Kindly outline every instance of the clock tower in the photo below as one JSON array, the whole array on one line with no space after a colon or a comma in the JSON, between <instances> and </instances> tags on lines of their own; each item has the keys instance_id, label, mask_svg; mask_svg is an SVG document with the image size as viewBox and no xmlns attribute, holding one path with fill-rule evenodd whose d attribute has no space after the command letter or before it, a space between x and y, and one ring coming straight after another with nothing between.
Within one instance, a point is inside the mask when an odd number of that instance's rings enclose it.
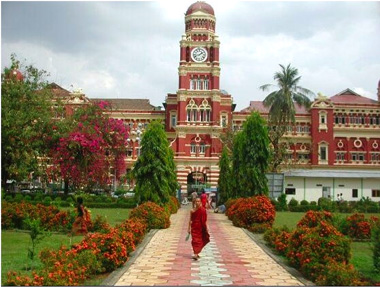
<instances>
[{"instance_id":1,"label":"clock tower","mask_svg":"<svg viewBox=\"0 0 380 287\"><path fill-rule=\"evenodd\" d=\"M179 86L176 94L168 94L164 105L166 109L166 129L174 153L177 166L177 176L182 192L204 188L216 188L219 175L218 163L222 148L220 136L231 121L231 117L233 108L232 97L220 88L219 38L216 34L216 20L213 8L205 2L199 1L189 7L185 15L185 32L180 39L180 59L178 71L179 79Z\"/></svg>"}]
</instances>

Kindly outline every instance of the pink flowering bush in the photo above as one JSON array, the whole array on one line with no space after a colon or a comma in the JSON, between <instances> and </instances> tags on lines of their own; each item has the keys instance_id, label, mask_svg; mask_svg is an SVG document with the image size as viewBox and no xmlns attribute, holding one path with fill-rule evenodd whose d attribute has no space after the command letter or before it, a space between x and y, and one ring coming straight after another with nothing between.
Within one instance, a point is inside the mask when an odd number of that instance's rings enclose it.
<instances>
[{"instance_id":1,"label":"pink flowering bush","mask_svg":"<svg viewBox=\"0 0 380 287\"><path fill-rule=\"evenodd\" d=\"M104 113L104 109L110 106L105 102L101 102L96 105L90 105L73 116L78 123L66 136L60 138L59 141L52 150L51 154L53 165L48 171L50 178L56 180L62 178L70 182L75 186L80 188L97 184L102 185L110 184L109 170L112 166L115 171L116 180L120 180L121 175L125 173L125 149L129 135L128 129L122 120L110 118Z\"/></svg>"}]
</instances>

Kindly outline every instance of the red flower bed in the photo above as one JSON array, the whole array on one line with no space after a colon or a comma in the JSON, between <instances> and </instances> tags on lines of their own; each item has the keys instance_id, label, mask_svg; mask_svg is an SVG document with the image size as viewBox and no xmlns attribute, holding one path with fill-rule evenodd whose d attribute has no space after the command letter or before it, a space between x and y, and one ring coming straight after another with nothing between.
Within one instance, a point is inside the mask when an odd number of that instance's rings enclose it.
<instances>
[{"instance_id":1,"label":"red flower bed","mask_svg":"<svg viewBox=\"0 0 380 287\"><path fill-rule=\"evenodd\" d=\"M1 212L2 216L2 229L9 229L14 228L23 229L23 221L27 218L36 219L40 219L42 227L48 230L53 231L66 231L70 229L75 219L75 212L61 211L55 206L46 206L41 204L33 205L32 204L23 202L19 203L11 203L3 201L2 204L2 208Z\"/></svg>"},{"instance_id":2,"label":"red flower bed","mask_svg":"<svg viewBox=\"0 0 380 287\"><path fill-rule=\"evenodd\" d=\"M228 212L229 220L230 218L235 226L247 228L253 232L263 232L272 226L275 218L275 209L269 198L265 196L255 196L248 198L240 198L229 208Z\"/></svg>"},{"instance_id":3,"label":"red flower bed","mask_svg":"<svg viewBox=\"0 0 380 287\"><path fill-rule=\"evenodd\" d=\"M148 230L153 229L164 229L170 227L170 221L169 214L165 210L165 209L156 204L152 202L145 202L132 210L129 217L131 219L135 218L139 218L145 220Z\"/></svg>"},{"instance_id":4,"label":"red flower bed","mask_svg":"<svg viewBox=\"0 0 380 287\"><path fill-rule=\"evenodd\" d=\"M287 256L291 265L297 268L307 277L314 281L325 272L325 267L332 262L339 264L348 264L350 257L350 240L341 233L329 222L331 219L331 214L327 212L321 212L309 211L301 220L298 224L296 229L292 233L289 238Z\"/></svg>"},{"instance_id":5,"label":"red flower bed","mask_svg":"<svg viewBox=\"0 0 380 287\"><path fill-rule=\"evenodd\" d=\"M356 213L346 218L348 219L347 220L347 225L345 229L345 233L349 236L354 239L370 239L371 237L371 226L370 221L366 219L364 214Z\"/></svg>"},{"instance_id":6,"label":"red flower bed","mask_svg":"<svg viewBox=\"0 0 380 287\"><path fill-rule=\"evenodd\" d=\"M171 215L177 213L178 210L180 206L180 204L177 198L173 196L171 196L170 195L169 200L165 207Z\"/></svg>"},{"instance_id":7,"label":"red flower bed","mask_svg":"<svg viewBox=\"0 0 380 287\"><path fill-rule=\"evenodd\" d=\"M142 241L146 233L147 229L147 225L145 221L145 220L137 218L133 218L127 220L120 225L116 227L116 228L124 230L132 233L134 237L134 242L136 245Z\"/></svg>"},{"instance_id":8,"label":"red flower bed","mask_svg":"<svg viewBox=\"0 0 380 287\"><path fill-rule=\"evenodd\" d=\"M101 265L104 271L111 271L123 265L128 259L128 253L132 252L135 248L133 233L118 229L112 228L109 233L104 234L98 233L88 234L80 243L73 246L73 250L78 253L84 250L92 250L97 257L98 261L101 262Z\"/></svg>"}]
</instances>

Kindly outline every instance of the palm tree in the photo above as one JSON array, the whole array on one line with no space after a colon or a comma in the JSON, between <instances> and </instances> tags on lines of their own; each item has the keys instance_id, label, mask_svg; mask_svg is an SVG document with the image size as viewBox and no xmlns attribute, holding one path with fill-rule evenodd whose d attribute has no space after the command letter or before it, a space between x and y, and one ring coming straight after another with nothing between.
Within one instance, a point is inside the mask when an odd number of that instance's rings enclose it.
<instances>
[{"instance_id":1,"label":"palm tree","mask_svg":"<svg viewBox=\"0 0 380 287\"><path fill-rule=\"evenodd\" d=\"M274 149L272 167L271 166L272 171L277 171L277 169L283 160L286 150L280 143L280 139L284 134L288 125L295 123L295 103L304 107L309 108L311 104L309 97L315 94L311 91L298 85L301 78L298 74L298 70L290 66L290 64L286 67L280 65L282 71L274 73L274 79L277 83L277 85L267 84L260 87L261 90L266 91L274 87L279 87L279 89L272 92L264 99L263 103L265 107L269 108L268 122L270 129L269 136Z\"/></svg>"}]
</instances>

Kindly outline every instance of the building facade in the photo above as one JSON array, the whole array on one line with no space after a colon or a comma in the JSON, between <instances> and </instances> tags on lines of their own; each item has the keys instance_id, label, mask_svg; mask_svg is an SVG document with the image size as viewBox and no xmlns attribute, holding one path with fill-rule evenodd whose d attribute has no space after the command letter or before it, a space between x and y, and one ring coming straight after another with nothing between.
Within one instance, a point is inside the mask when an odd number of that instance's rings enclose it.
<instances>
[{"instance_id":1,"label":"building facade","mask_svg":"<svg viewBox=\"0 0 380 287\"><path fill-rule=\"evenodd\" d=\"M174 152L177 169L177 176L182 192L186 193L189 189L205 187L216 188L219 175L218 163L222 148L221 136L230 124L237 131L252 111L257 111L266 119L268 115L268 110L261 101L252 101L248 107L236 112L231 95L220 89L219 37L216 32L216 20L213 8L205 2L196 2L189 7L185 14L185 28L179 44L178 87L177 93L165 96L164 109L150 105L149 100L133 99L88 99L92 101L107 100L113 108L109 112L112 117L124 120L130 128L130 137L127 155L127 170L131 169L139 154L141 136L151 120L159 120L164 124L170 145ZM378 101L367 98L347 89L331 97L318 95L309 110L296 105L296 122L294 126L290 126L283 139L289 143L288 154L284 167L285 180L284 191L289 198L316 200L321 196L334 198L341 194L345 200L358 200L362 197L367 197L380 202L380 82L378 83ZM80 105L89 100L80 93L68 93L68 106Z\"/></svg>"}]
</instances>

